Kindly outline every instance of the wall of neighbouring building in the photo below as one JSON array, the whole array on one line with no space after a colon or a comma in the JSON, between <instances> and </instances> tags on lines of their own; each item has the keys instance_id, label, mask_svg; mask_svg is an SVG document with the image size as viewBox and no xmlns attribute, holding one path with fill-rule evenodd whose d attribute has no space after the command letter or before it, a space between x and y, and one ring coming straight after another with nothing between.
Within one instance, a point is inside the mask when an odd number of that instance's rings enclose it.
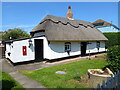
<instances>
[{"instance_id":1,"label":"wall of neighbouring building","mask_svg":"<svg viewBox=\"0 0 120 90\"><path fill-rule=\"evenodd\" d=\"M97 29L98 29L102 32L118 32L119 30L118 29L113 27L114 26L106 26L102 27L97 27Z\"/></svg>"}]
</instances>

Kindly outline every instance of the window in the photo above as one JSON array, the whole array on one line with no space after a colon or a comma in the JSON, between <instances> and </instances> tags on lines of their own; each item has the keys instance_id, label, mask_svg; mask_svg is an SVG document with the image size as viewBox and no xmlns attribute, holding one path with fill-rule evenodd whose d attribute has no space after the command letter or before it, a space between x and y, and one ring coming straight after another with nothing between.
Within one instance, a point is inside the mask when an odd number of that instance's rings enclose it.
<instances>
[{"instance_id":1,"label":"window","mask_svg":"<svg viewBox=\"0 0 120 90\"><path fill-rule=\"evenodd\" d=\"M100 48L100 43L101 42L97 41L96 46L98 48Z\"/></svg>"},{"instance_id":2,"label":"window","mask_svg":"<svg viewBox=\"0 0 120 90\"><path fill-rule=\"evenodd\" d=\"M70 42L66 42L65 45L65 49L66 53L67 51L71 51L71 43Z\"/></svg>"}]
</instances>

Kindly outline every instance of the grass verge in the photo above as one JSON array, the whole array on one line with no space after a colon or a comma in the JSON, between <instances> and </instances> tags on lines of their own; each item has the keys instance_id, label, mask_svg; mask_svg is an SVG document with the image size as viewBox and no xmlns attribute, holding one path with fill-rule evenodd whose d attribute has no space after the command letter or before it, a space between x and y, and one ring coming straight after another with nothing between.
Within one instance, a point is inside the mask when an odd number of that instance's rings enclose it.
<instances>
[{"instance_id":1,"label":"grass verge","mask_svg":"<svg viewBox=\"0 0 120 90\"><path fill-rule=\"evenodd\" d=\"M95 55L95 58L102 58L107 59L107 53L103 53L101 54Z\"/></svg>"},{"instance_id":2,"label":"grass verge","mask_svg":"<svg viewBox=\"0 0 120 90\"><path fill-rule=\"evenodd\" d=\"M0 82L2 85L1 84L0 88L2 88L2 90L11 90L16 89L14 90L20 89L21 90L25 90L22 86L9 75L5 72L0 71Z\"/></svg>"}]
</instances>

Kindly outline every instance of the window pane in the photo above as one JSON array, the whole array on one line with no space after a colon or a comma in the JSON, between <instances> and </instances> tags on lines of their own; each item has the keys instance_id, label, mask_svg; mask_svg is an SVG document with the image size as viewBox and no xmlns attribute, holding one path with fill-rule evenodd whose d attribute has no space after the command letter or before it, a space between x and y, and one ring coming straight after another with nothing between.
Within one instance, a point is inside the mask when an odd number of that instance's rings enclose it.
<instances>
[{"instance_id":1,"label":"window pane","mask_svg":"<svg viewBox=\"0 0 120 90\"><path fill-rule=\"evenodd\" d=\"M68 42L66 43L65 44L65 51L70 51L71 49L71 44L72 43Z\"/></svg>"},{"instance_id":2,"label":"window pane","mask_svg":"<svg viewBox=\"0 0 120 90\"><path fill-rule=\"evenodd\" d=\"M65 44L65 50L67 50L67 46Z\"/></svg>"}]
</instances>

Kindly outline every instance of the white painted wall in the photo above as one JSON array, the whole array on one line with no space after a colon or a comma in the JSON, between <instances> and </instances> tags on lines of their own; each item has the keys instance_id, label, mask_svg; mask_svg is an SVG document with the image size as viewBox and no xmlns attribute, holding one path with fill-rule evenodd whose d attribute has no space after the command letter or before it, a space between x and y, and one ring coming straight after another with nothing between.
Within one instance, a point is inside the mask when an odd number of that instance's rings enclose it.
<instances>
[{"instance_id":1,"label":"white painted wall","mask_svg":"<svg viewBox=\"0 0 120 90\"><path fill-rule=\"evenodd\" d=\"M67 52L65 52L65 42L57 42L59 41L55 42L51 41L49 45L48 46L48 42L46 38L44 37L35 37L37 38L32 38L31 41L32 39L32 44L33 44L31 48L27 47L29 46L29 42L28 41L29 39L21 40L17 41L13 41L13 44L9 45L7 42L6 47L6 58L9 58L12 62L16 63L17 62L21 62L33 60L35 59L35 52L34 39L43 39L43 46L44 44L43 48L44 52L43 56L44 54L44 59L53 59L65 57L77 55L80 55L81 53L81 46L80 42L71 42L71 49L70 54L69 56ZM89 53L89 49L90 49L90 53L94 53L99 51L97 50L96 46L96 42L91 42L91 44L89 45L87 45L87 49L86 53ZM100 42L100 47L99 52L105 51L105 42L103 41ZM26 46L27 48L27 55L24 56L22 53L22 46ZM9 57L8 54L10 51L11 53L11 54Z\"/></svg>"},{"instance_id":2,"label":"white painted wall","mask_svg":"<svg viewBox=\"0 0 120 90\"><path fill-rule=\"evenodd\" d=\"M67 52L65 52L65 42L50 42L48 49L48 53L49 53L46 58L50 59L54 59L64 57L70 56L79 55L80 53L80 43L78 42L71 42L71 51L69 56Z\"/></svg>"},{"instance_id":3,"label":"white painted wall","mask_svg":"<svg viewBox=\"0 0 120 90\"><path fill-rule=\"evenodd\" d=\"M5 54L6 58L9 58L11 60L12 59L11 56L8 55L8 53L12 51L12 47L13 43L7 43L6 45L6 49ZM10 46L10 44L11 44L11 45Z\"/></svg>"},{"instance_id":4,"label":"white painted wall","mask_svg":"<svg viewBox=\"0 0 120 90\"><path fill-rule=\"evenodd\" d=\"M20 62L34 60L35 58L35 53L34 49L35 49L34 43L34 39L45 39L45 37L38 37L30 39L33 40L32 41L32 45L29 49L29 42L28 41L29 39L21 40L17 41L13 41L13 43L14 44L9 45L7 42L6 47L6 53L5 51L6 58L9 58L12 62L17 63L15 62ZM23 55L22 48L22 46L26 46L27 48L27 55ZM8 54L10 51L11 55L9 57ZM11 49L12 46L13 45L13 49L12 47Z\"/></svg>"},{"instance_id":5,"label":"white painted wall","mask_svg":"<svg viewBox=\"0 0 120 90\"><path fill-rule=\"evenodd\" d=\"M51 42L47 50L48 50L48 55L45 57L48 59L54 59L64 57L72 56L76 55L80 55L81 53L81 46L80 42L71 42L71 48L70 55L68 55L67 51L66 53L64 49L65 47L65 42ZM87 45L87 49L86 52L88 55L89 51L90 49L90 53L94 53L99 51L98 50L96 47L96 42L91 42L91 44ZM105 42L103 41L101 41L100 44L99 52L101 52L105 51Z\"/></svg>"},{"instance_id":6,"label":"white painted wall","mask_svg":"<svg viewBox=\"0 0 120 90\"><path fill-rule=\"evenodd\" d=\"M96 46L96 42L89 42L92 44L89 44L88 43L86 52L88 55L89 51L90 49L90 53L94 53L98 52L98 50ZM105 51L105 41L101 41L100 44L99 52L101 52Z\"/></svg>"}]
</instances>

